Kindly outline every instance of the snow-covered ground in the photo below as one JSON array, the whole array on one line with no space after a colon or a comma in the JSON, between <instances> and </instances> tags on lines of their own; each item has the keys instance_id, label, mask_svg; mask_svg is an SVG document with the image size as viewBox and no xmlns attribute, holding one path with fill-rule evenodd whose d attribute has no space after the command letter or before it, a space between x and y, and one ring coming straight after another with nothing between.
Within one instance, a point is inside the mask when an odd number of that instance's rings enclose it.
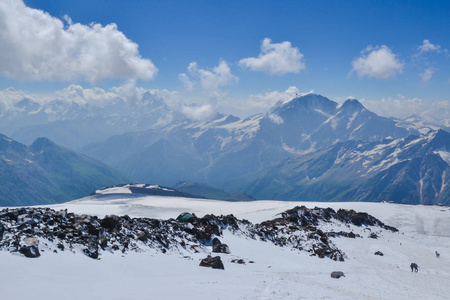
<instances>
[{"instance_id":1,"label":"snow-covered ground","mask_svg":"<svg viewBox=\"0 0 450 300\"><path fill-rule=\"evenodd\" d=\"M122 194L93 196L63 204L51 205L53 209L67 209L72 212L103 216L112 214L163 219L175 218L182 212L190 212L200 216L207 214L233 214L240 219L247 219L254 223L274 218L279 213L298 205L352 209L369 213L387 224L399 228L398 234L375 228L380 235L379 239L361 238L333 238L333 242L348 255L345 262L336 262L327 258L321 259L304 252L276 246L271 243L244 238L225 231L221 241L230 247L231 254L220 254L226 270L217 270L199 267L199 260L205 257L205 253L177 253L164 254L153 251L123 254L103 252L100 260L93 260L81 254L77 255L67 251L58 253L42 252L40 258L30 259L4 251L0 253L1 268L0 277L2 299L233 299L450 299L450 211L448 207L412 206L381 203L326 203L274 201L230 202L200 199L150 196L142 197ZM332 271L343 271L346 276L335 280L329 276ZM408 266L415 261L419 266L419 273L412 273ZM246 260L246 265L231 263L236 257ZM364 232L362 228L352 228L355 233ZM380 250L385 256L373 255ZM436 259L435 250L442 255Z\"/></svg>"}]
</instances>

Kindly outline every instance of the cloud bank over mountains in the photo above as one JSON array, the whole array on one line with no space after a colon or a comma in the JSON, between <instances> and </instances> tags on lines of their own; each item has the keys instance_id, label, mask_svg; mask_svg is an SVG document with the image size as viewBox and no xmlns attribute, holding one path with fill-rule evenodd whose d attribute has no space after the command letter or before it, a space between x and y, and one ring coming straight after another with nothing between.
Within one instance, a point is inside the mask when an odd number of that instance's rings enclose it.
<instances>
[{"instance_id":1,"label":"cloud bank over mountains","mask_svg":"<svg viewBox=\"0 0 450 300\"><path fill-rule=\"evenodd\" d=\"M135 86L134 82L128 82L122 86L114 87L109 90L105 90L98 87L84 88L79 85L72 85L50 94L33 94L11 88L0 91L0 117L6 113L18 109L15 105L24 99L28 99L41 105L56 100L71 103L76 103L82 106L87 104L101 108L106 108L119 100L123 101L129 105L131 109L139 109L142 105L146 92L156 99L161 100L173 110L192 120L208 120L220 112L220 105L213 101L201 104L185 104L177 91L153 89L147 89ZM368 109L381 116L399 118L403 119L414 115L429 123L450 127L450 101L428 101L418 98L408 98L402 95L397 95L396 97L380 99L358 99ZM250 95L246 101L242 101L240 109L244 112L256 110L264 113L279 102L286 102L300 96L311 93L315 91L301 92L296 86L290 86L284 91L273 91L262 94ZM348 98L354 98L352 95L341 99L336 99L337 102L343 102ZM272 116L274 122L280 121Z\"/></svg>"},{"instance_id":2,"label":"cloud bank over mountains","mask_svg":"<svg viewBox=\"0 0 450 300\"><path fill-rule=\"evenodd\" d=\"M0 77L19 82L66 82L68 87L40 94L8 88L0 91L0 110L10 110L20 99L29 98L40 103L58 99L84 104L89 103L102 108L119 97L131 105L141 102L143 94L149 91L160 97L172 108L192 119L208 119L227 106L228 110L241 115L265 111L279 101L285 101L301 94L298 85L307 91L314 87L320 94L321 82L309 88L302 86L302 76L298 78L298 83L289 81L284 86L276 88L259 83L260 90L252 90L237 96L229 92L231 88L246 89L243 83L251 71L264 73L275 81L296 74L301 76L312 53L305 48L300 51L297 45L290 41L275 42L267 36L261 40L260 53L253 57L251 53L241 53L237 59L220 59L216 65L209 65L203 61L191 59L184 73L177 72L172 81L179 80L185 89L170 89L154 87L136 87L143 80L153 79L158 74L158 69L150 58L142 57L138 49L138 44L129 39L114 23L105 25L94 23L88 24L74 23L69 16L57 18L44 11L28 7L22 0L2 0L0 4ZM349 70L357 76L347 76L347 81L354 77L373 82L404 79L414 64L415 85L424 88L434 85L445 68L433 62L433 57L449 57L446 46L424 38L420 44L411 45L411 55L391 50L388 45L368 46L357 56L345 63L347 69L341 72L343 79ZM439 100L394 96L375 99L365 95L362 100L374 111L385 116L405 117L414 114L442 122L447 120L449 103L447 99ZM122 80L116 86L105 88L96 87L95 84L106 80ZM445 78L445 84L450 84L450 79Z\"/></svg>"},{"instance_id":3,"label":"cloud bank over mountains","mask_svg":"<svg viewBox=\"0 0 450 300\"><path fill-rule=\"evenodd\" d=\"M27 7L22 1L10 0L2 0L0 4L0 42L2 52L0 59L0 75L19 80L66 82L70 81L83 80L90 82L96 82L108 79L120 79L137 78L146 80L151 79L155 76L158 70L151 60L142 58L139 53L137 44L128 39L118 28L116 24L109 24L105 26L93 23L88 25L73 23L69 16L65 17L66 23L59 19L54 17L43 11Z\"/></svg>"}]
</instances>

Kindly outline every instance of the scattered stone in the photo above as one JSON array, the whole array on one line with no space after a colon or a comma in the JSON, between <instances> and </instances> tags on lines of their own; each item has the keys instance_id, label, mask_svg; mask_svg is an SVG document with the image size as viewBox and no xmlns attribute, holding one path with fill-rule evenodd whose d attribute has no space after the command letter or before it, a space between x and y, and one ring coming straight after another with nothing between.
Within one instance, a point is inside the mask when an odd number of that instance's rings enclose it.
<instances>
[{"instance_id":1,"label":"scattered stone","mask_svg":"<svg viewBox=\"0 0 450 300\"><path fill-rule=\"evenodd\" d=\"M378 239L378 235L376 233L372 232L373 233L370 233L368 237L374 239Z\"/></svg>"},{"instance_id":2,"label":"scattered stone","mask_svg":"<svg viewBox=\"0 0 450 300\"><path fill-rule=\"evenodd\" d=\"M339 279L341 277L345 277L344 273L340 271L333 271L331 274L331 278L334 278Z\"/></svg>"},{"instance_id":3,"label":"scattered stone","mask_svg":"<svg viewBox=\"0 0 450 300\"><path fill-rule=\"evenodd\" d=\"M214 257L209 256L206 258L202 259L199 265L200 266L206 267L210 267L214 269L220 269L224 270L224 266L219 255Z\"/></svg>"},{"instance_id":4,"label":"scattered stone","mask_svg":"<svg viewBox=\"0 0 450 300\"><path fill-rule=\"evenodd\" d=\"M93 259L98 259L99 256L98 249L94 248L85 248L87 249L83 249L83 253L87 256Z\"/></svg>"},{"instance_id":5,"label":"scattered stone","mask_svg":"<svg viewBox=\"0 0 450 300\"><path fill-rule=\"evenodd\" d=\"M232 259L231 262L234 263L241 264L245 264L245 261L242 259Z\"/></svg>"},{"instance_id":6,"label":"scattered stone","mask_svg":"<svg viewBox=\"0 0 450 300\"><path fill-rule=\"evenodd\" d=\"M377 251L373 254L376 255L383 256L384 255L381 251Z\"/></svg>"}]
</instances>

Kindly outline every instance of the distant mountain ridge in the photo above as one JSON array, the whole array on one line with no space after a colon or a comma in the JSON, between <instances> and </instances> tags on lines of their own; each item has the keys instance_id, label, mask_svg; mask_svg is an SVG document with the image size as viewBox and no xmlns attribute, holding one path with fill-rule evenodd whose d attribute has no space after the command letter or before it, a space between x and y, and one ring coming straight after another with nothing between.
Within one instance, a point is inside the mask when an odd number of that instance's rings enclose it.
<instances>
[{"instance_id":1,"label":"distant mountain ridge","mask_svg":"<svg viewBox=\"0 0 450 300\"><path fill-rule=\"evenodd\" d=\"M31 146L26 146L0 134L0 206L46 204L64 202L89 195L93 190L110 185L129 181L126 177L100 162L60 146L45 138L38 138Z\"/></svg>"},{"instance_id":2,"label":"distant mountain ridge","mask_svg":"<svg viewBox=\"0 0 450 300\"><path fill-rule=\"evenodd\" d=\"M315 201L387 201L430 204L447 203L448 183L449 148L447 144L448 133L418 121L413 117L403 121L382 117L368 110L357 99L349 99L339 104L323 96L310 93L285 101L280 101L264 114L259 114L243 119L234 116L217 114L214 118L202 121L192 121L173 111L157 96L147 93L138 105L139 113L132 110L120 99L103 109L94 108L87 104L64 104L57 101L48 103L44 111L42 106L26 100L16 104L16 112L24 118L34 110L36 115L45 114L46 118L55 117L53 123L30 126L31 132L25 127L15 132L35 134L42 130L61 140L67 139L72 144L81 147L81 152L118 170L135 181L173 187L179 182L201 182L214 189L215 197L221 197L216 191L222 191L228 194L244 193L258 199L269 199ZM182 187L209 194L202 186ZM95 142L83 147L89 139ZM122 109L124 114L115 114ZM65 116L58 118L58 112ZM114 131L120 134L110 136ZM248 198L242 194L239 199ZM107 130L105 124L111 124Z\"/></svg>"},{"instance_id":3,"label":"distant mountain ridge","mask_svg":"<svg viewBox=\"0 0 450 300\"><path fill-rule=\"evenodd\" d=\"M43 103L39 103L27 98L20 100L10 108L0 112L0 132L5 133L16 140L26 144L32 143L36 138L44 136L66 147L77 150L85 145L102 141L107 137L128 132L134 132L166 125L175 120L186 119L181 114L171 110L161 98L153 93L145 92L140 101L133 102L127 101L118 96L114 98L90 103L83 101L71 101L56 99ZM76 88L73 92L77 93Z\"/></svg>"},{"instance_id":4,"label":"distant mountain ridge","mask_svg":"<svg viewBox=\"0 0 450 300\"><path fill-rule=\"evenodd\" d=\"M450 149L444 145L442 151L434 150L424 151L410 146L406 140L429 149L434 149L431 144L440 139L446 140L446 132L428 129L426 135L420 135L418 128L389 118L381 117L369 111L358 100L350 99L340 105L321 95L307 94L288 101L281 101L265 114L243 119L221 115L211 121L195 122L184 121L172 123L170 127L114 136L105 142L83 148L84 153L102 160L141 182L150 182L168 186L184 180L204 183L229 193L243 192L257 199L341 201L378 201L385 200L406 203L434 204L447 202L448 161L442 159ZM426 171L435 173L432 177L419 173L418 168ZM349 154L358 153L364 157L364 163ZM375 151L377 155L362 155L368 151ZM380 147L393 151L376 151ZM341 157L341 151L346 151L347 156ZM381 167L389 162L389 168ZM304 173L302 168L306 168L308 172ZM442 183L437 182L439 176Z\"/></svg>"}]
</instances>

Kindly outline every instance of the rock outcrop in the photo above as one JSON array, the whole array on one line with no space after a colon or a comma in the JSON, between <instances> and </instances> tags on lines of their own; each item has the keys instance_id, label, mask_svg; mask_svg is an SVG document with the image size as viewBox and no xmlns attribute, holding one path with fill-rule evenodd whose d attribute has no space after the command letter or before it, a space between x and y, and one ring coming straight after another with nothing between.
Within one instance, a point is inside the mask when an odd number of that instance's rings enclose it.
<instances>
[{"instance_id":1,"label":"rock outcrop","mask_svg":"<svg viewBox=\"0 0 450 300\"><path fill-rule=\"evenodd\" d=\"M100 218L96 216L78 215L64 210L56 211L49 208L27 208L5 209L0 212L0 250L20 253L27 257L39 257L42 251L56 252L63 251L81 252L92 259L100 259L103 251L127 253L129 251L141 252L151 248L164 253L168 251L210 252L210 245L213 253L230 253L230 248L218 239L225 230L245 237L273 243L281 247L288 247L302 251L306 251L317 257L343 261L346 256L330 239L340 237L353 238L362 237L351 232L326 232L320 229L321 225L335 222L360 226L376 226L388 230L396 231L396 229L385 225L375 218L367 214L341 210L336 212L330 208L319 208L309 209L303 206L282 212L281 217L258 224L253 224L246 220L240 220L232 215L222 216L209 215L199 218L194 215L184 222L172 219L166 220L110 215Z\"/></svg>"}]
</instances>

